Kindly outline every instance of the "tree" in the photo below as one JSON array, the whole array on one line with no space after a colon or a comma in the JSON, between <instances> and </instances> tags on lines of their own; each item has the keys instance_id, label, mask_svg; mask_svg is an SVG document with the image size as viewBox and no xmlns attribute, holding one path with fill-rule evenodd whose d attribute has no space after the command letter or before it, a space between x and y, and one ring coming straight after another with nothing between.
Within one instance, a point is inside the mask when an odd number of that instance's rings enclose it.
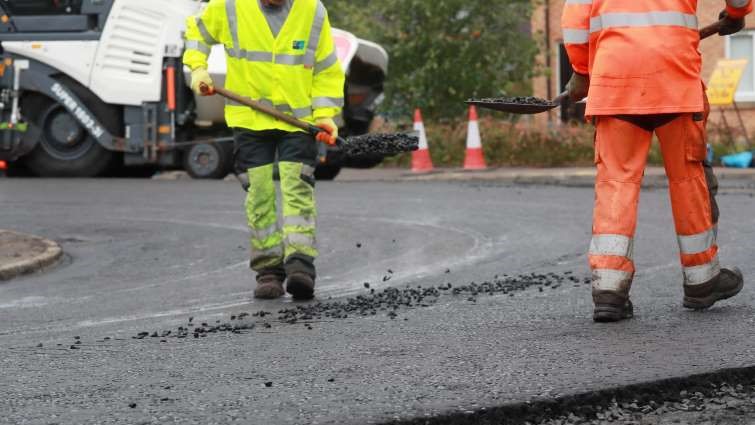
<instances>
[{"instance_id":1,"label":"tree","mask_svg":"<svg viewBox=\"0 0 755 425\"><path fill-rule=\"evenodd\" d=\"M458 116L465 108L463 101L470 97L490 97L508 94L523 94L528 91L536 52L536 44L531 37L529 26L532 4L530 0L324 0L334 25L347 30L362 38L377 42L388 50L390 57L390 67L386 93L386 107L388 115L409 114L414 107L420 107L426 115L438 118Z\"/></svg>"}]
</instances>

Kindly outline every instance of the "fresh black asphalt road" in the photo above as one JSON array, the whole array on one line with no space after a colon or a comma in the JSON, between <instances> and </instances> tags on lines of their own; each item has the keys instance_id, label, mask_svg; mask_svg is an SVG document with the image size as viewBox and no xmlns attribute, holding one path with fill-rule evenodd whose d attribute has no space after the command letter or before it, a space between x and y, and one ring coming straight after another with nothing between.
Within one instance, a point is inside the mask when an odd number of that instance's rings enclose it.
<instances>
[{"instance_id":1,"label":"fresh black asphalt road","mask_svg":"<svg viewBox=\"0 0 755 425\"><path fill-rule=\"evenodd\" d=\"M242 209L243 193L234 183L191 181L0 179L0 227L41 235L60 242L67 258L49 271L0 284L0 423L31 424L146 423L365 424L459 412L722 369L755 365L755 190L751 183L724 188L720 199L722 218L719 234L722 263L739 265L747 275L743 294L704 313L685 311L681 306L681 272L666 189L643 191L635 256L638 268L633 295L637 318L618 324L593 324L585 252L590 241L593 192L590 188L519 186L490 183L335 182L319 184L319 301L333 303L390 287L460 285L491 280L494 276L572 272L581 282L532 288L507 294L453 295L446 291L433 303L398 309L396 318L381 310L374 315L304 320L291 324L276 320L276 311L297 306L288 299L266 302L252 301L253 277L248 268L248 236ZM245 311L257 327L240 333L220 332L197 338L131 338L141 332L175 330L193 317L193 323L225 321ZM262 318L252 316L261 309L275 314Z\"/></svg>"}]
</instances>

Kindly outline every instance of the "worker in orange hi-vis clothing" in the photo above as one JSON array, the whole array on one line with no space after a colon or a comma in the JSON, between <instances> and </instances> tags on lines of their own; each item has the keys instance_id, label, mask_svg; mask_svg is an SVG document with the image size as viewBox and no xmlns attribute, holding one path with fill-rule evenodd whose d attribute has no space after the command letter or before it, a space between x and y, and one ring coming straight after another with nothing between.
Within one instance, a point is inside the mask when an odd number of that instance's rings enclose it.
<instances>
[{"instance_id":1,"label":"worker in orange hi-vis clothing","mask_svg":"<svg viewBox=\"0 0 755 425\"><path fill-rule=\"evenodd\" d=\"M568 85L570 98L578 100L588 96L586 114L596 124L595 155L597 171L592 240L589 251L589 262L593 274L594 321L618 321L632 317L633 311L629 293L634 274L633 247L640 187L653 133L659 137L667 176L684 277L684 307L702 310L741 291L744 280L740 270L720 268L717 242L717 212L703 165L706 155L705 127L708 109L701 77L701 64L696 0L566 0L562 21L565 46L575 73ZM735 34L744 27L744 17L752 11L752 0L728 0L720 18L725 20L719 35Z\"/></svg>"}]
</instances>

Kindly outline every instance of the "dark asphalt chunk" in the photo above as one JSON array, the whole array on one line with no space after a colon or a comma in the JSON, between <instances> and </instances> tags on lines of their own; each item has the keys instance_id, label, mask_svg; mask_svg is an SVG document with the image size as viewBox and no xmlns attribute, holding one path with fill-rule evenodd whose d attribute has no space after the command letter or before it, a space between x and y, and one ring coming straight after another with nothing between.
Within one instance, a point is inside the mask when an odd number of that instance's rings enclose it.
<instances>
[{"instance_id":1,"label":"dark asphalt chunk","mask_svg":"<svg viewBox=\"0 0 755 425\"><path fill-rule=\"evenodd\" d=\"M136 408L137 404L132 402L132 404L131 402L128 406L133 409L134 408Z\"/></svg>"},{"instance_id":2,"label":"dark asphalt chunk","mask_svg":"<svg viewBox=\"0 0 755 425\"><path fill-rule=\"evenodd\" d=\"M273 386L273 382L269 381L267 383L266 381L264 385L269 388Z\"/></svg>"},{"instance_id":3,"label":"dark asphalt chunk","mask_svg":"<svg viewBox=\"0 0 755 425\"><path fill-rule=\"evenodd\" d=\"M359 136L349 137L343 146L342 151L345 156L353 158L381 156L385 157L418 150L419 139L415 136L404 134L383 134L375 133Z\"/></svg>"}]
</instances>

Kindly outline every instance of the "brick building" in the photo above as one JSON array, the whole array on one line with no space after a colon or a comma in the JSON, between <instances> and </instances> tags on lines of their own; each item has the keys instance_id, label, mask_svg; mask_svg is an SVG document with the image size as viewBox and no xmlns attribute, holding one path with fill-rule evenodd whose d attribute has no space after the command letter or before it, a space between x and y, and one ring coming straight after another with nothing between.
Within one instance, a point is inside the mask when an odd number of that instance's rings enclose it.
<instances>
[{"instance_id":1,"label":"brick building","mask_svg":"<svg viewBox=\"0 0 755 425\"><path fill-rule=\"evenodd\" d=\"M563 46L561 26L561 16L565 0L535 0L532 21L532 32L542 46L538 64L545 70L544 76L536 78L533 83L534 95L545 98L552 98L562 91L572 72ZM747 58L749 63L737 92L736 100L749 133L755 140L755 70L752 63L755 58L755 15L749 15L746 30L734 36L721 37L716 35L701 42L700 48L703 56L703 78L707 83L718 59L725 58ZM715 22L719 13L725 6L724 0L698 0L698 16L701 27ZM565 113L558 110L543 118L553 122L579 114L580 110L572 105ZM738 127L738 120L734 108L728 107L725 111L726 120L733 127ZM710 117L713 125L721 123L721 112L715 106Z\"/></svg>"}]
</instances>

